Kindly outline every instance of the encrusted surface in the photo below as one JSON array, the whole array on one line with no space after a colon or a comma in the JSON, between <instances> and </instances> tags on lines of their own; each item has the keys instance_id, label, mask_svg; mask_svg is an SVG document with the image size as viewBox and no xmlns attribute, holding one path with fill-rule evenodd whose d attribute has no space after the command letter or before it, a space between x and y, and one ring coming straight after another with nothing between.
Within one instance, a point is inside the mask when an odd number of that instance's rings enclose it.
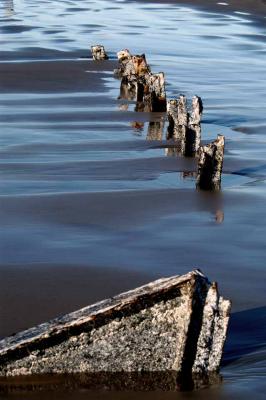
<instances>
[{"instance_id":1,"label":"encrusted surface","mask_svg":"<svg viewBox=\"0 0 266 400\"><path fill-rule=\"evenodd\" d=\"M193 157L197 152L199 148L201 139L201 120L203 109L202 101L200 97L196 96L192 97L192 105L191 112L188 112L187 104L187 100L184 95L180 95L178 99L172 99L167 102L167 111L169 124L167 134L167 140L172 140L175 145L175 153L179 153L184 156ZM171 150L167 153L172 154Z\"/></svg>"},{"instance_id":2,"label":"encrusted surface","mask_svg":"<svg viewBox=\"0 0 266 400\"><path fill-rule=\"evenodd\" d=\"M216 283L213 283L209 289L206 300L203 312L203 317L200 335L197 344L197 352L193 367L193 373L204 373L207 371L216 371L219 367L226 335L231 305L230 301L226 300L219 296Z\"/></svg>"},{"instance_id":3,"label":"encrusted surface","mask_svg":"<svg viewBox=\"0 0 266 400\"><path fill-rule=\"evenodd\" d=\"M11 363L3 369L2 374L9 375L58 373L74 373L104 371L147 371L151 370L158 371L180 369L183 354L181 344L187 331L190 319L191 307L189 295L185 295L166 302L162 301L150 308L142 310L138 313L127 317L117 318L109 323L97 329L72 337L60 344L41 351L35 351L29 356Z\"/></svg>"},{"instance_id":4,"label":"encrusted surface","mask_svg":"<svg viewBox=\"0 0 266 400\"><path fill-rule=\"evenodd\" d=\"M224 153L224 149L225 139L223 135L218 135L216 140L209 144L201 147L199 149L198 174L197 177L197 186L199 189L210 190L219 190L221 186L221 178L223 165Z\"/></svg>"},{"instance_id":5,"label":"encrusted surface","mask_svg":"<svg viewBox=\"0 0 266 400\"><path fill-rule=\"evenodd\" d=\"M105 300L8 338L0 342L0 376L7 377L34 375L63 374L131 373L175 371L183 376L192 373L192 366L201 365L193 370L203 372L218 370L228 321L228 310L224 305L224 299L220 301L217 289L213 297L207 278L201 272L196 270L185 275L162 279L110 299ZM204 357L209 361L203 362Z\"/></svg>"}]
</instances>

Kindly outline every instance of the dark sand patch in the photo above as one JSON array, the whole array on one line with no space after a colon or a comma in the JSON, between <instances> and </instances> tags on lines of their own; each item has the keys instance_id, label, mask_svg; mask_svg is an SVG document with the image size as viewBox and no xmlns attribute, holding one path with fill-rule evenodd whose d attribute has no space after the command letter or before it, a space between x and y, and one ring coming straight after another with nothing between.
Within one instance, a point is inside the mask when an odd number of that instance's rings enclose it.
<instances>
[{"instance_id":1,"label":"dark sand patch","mask_svg":"<svg viewBox=\"0 0 266 400\"><path fill-rule=\"evenodd\" d=\"M1 274L0 287L0 338L7 336L63 314L112 296L119 293L141 285L154 279L155 274L149 273L134 272L129 270L125 270L101 267L97 268L92 266L39 264L33 265L30 264L26 265L9 265L0 267Z\"/></svg>"},{"instance_id":2,"label":"dark sand patch","mask_svg":"<svg viewBox=\"0 0 266 400\"><path fill-rule=\"evenodd\" d=\"M0 82L0 91L3 93L35 93L74 92L98 92L103 89L102 80L104 76L104 72L114 68L117 63L112 61L106 61L106 63L95 63L87 61L77 60L71 61L36 62L20 63L0 63L0 75L4 77ZM85 72L87 71L97 71L97 76ZM28 120L28 116L24 117Z\"/></svg>"}]
</instances>

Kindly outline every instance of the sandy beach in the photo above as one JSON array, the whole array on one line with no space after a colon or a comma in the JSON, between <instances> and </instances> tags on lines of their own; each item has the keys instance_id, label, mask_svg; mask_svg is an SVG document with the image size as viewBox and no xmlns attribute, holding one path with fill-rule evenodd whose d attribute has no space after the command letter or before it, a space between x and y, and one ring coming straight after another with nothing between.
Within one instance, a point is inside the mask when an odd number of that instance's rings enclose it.
<instances>
[{"instance_id":1,"label":"sandy beach","mask_svg":"<svg viewBox=\"0 0 266 400\"><path fill-rule=\"evenodd\" d=\"M139 398L232 399L264 398L266 368L265 357L265 254L266 140L265 91L266 35L265 24L266 6L264 1L184 1L110 2L101 0L53 2L53 11L49 1L4 0L0 12L1 55L0 60L0 244L0 338L9 335L51 318L134 287L158 277L184 273L198 266L212 280L218 280L222 294L233 300L233 313L222 367L223 385L197 393L185 394L138 394ZM190 98L197 93L204 101L202 139L205 144L222 132L226 138L224 172L220 194L195 191L196 160L177 154L171 157L166 136L167 123L162 113L136 112L134 101L120 98L120 82L112 76L116 63L116 52L125 46L138 53L145 52L153 71L165 71L168 98L184 93ZM17 395L21 399L84 398L89 394L81 392L52 393ZM110 57L109 61L97 64L91 60L89 46L95 43L103 43ZM110 393L91 393L92 398L130 399L136 394ZM0 394L1 400L10 396Z\"/></svg>"}]
</instances>

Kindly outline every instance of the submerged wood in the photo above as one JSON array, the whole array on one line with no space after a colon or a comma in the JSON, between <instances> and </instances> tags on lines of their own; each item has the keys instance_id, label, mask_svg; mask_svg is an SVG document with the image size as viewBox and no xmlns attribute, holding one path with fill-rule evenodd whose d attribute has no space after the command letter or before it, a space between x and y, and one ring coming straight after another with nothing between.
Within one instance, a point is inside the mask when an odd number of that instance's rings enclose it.
<instances>
[{"instance_id":1,"label":"submerged wood","mask_svg":"<svg viewBox=\"0 0 266 400\"><path fill-rule=\"evenodd\" d=\"M206 277L200 271L196 270L184 275L161 279L141 287L76 311L0 341L0 387L7 377L24 376L45 376L45 374L86 374L88 380L94 376L105 374L111 379L115 373L135 374L139 378L140 373L163 373L174 372L180 384L190 382L194 372L206 376L216 373L219 369L229 316L230 302L219 296L216 284L211 285Z\"/></svg>"},{"instance_id":2,"label":"submerged wood","mask_svg":"<svg viewBox=\"0 0 266 400\"><path fill-rule=\"evenodd\" d=\"M225 139L223 135L218 135L216 140L209 144L204 146L200 146L199 152L198 171L196 184L198 189L209 190L219 190L221 187L221 178L223 165L224 153L224 149Z\"/></svg>"},{"instance_id":3,"label":"submerged wood","mask_svg":"<svg viewBox=\"0 0 266 400\"><path fill-rule=\"evenodd\" d=\"M181 153L182 155L191 157L195 155L199 148L201 139L201 120L203 108L201 97L194 96L192 100L192 108L191 113L188 112L186 96L180 95L179 99L172 99L167 102L167 112L169 124L167 132L167 139L176 142L178 148L177 153Z\"/></svg>"},{"instance_id":4,"label":"submerged wood","mask_svg":"<svg viewBox=\"0 0 266 400\"><path fill-rule=\"evenodd\" d=\"M99 61L102 60L107 60L109 58L107 54L106 53L104 46L100 45L93 45L95 46L91 46L91 49L93 60Z\"/></svg>"}]
</instances>

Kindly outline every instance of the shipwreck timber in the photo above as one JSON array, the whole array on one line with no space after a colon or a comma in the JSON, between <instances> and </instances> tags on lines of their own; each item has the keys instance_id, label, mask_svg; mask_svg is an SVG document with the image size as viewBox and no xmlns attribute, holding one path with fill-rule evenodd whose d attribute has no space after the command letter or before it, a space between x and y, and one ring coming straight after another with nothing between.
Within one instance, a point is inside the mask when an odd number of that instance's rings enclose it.
<instances>
[{"instance_id":1,"label":"shipwreck timber","mask_svg":"<svg viewBox=\"0 0 266 400\"><path fill-rule=\"evenodd\" d=\"M80 376L86 373L86 380L93 382L94 377L105 377L105 384L113 385L112 379L119 373L131 377L131 386L135 380L140 385L140 376L144 376L149 387L156 387L156 379L168 375L172 386L175 381L175 387L181 387L184 382L198 382L197 378L193 381L192 375L208 377L218 372L229 318L230 302L220 297L215 284L210 284L208 280L198 269L185 275L161 279L136 289L84 308L5 339L0 342L0 389L8 385L9 380L19 376L32 377L40 377L52 374L60 375L64 374Z\"/></svg>"}]
</instances>

